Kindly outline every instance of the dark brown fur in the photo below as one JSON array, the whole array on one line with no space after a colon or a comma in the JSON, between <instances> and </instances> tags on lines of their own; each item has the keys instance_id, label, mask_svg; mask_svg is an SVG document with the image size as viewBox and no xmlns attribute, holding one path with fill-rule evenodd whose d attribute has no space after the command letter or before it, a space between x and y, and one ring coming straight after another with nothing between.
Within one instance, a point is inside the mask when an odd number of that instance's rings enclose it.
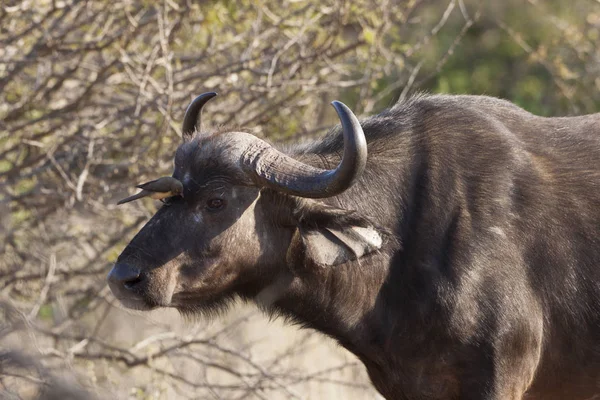
<instances>
[{"instance_id":1,"label":"dark brown fur","mask_svg":"<svg viewBox=\"0 0 600 400\"><path fill-rule=\"evenodd\" d=\"M366 171L358 183L339 196L319 201L301 199L254 187L251 180L222 162L228 135L201 135L178 149L174 176L184 182L185 196L160 209L119 257L118 265L132 264L143 271L139 282L127 291L114 289L126 305L144 309L167 305L188 313L215 310L228 299L239 297L256 302L268 312L279 314L331 336L363 361L376 388L389 399L587 399L600 391L600 114L568 118L539 118L503 100L475 96L419 96L361 122L368 141L369 158ZM319 265L307 248L310 233L327 236L327 229L349 226L376 227L384 239L383 247L356 260L348 260L338 265ZM288 153L308 163L329 169L338 164L342 146L338 127L323 142L292 148ZM202 207L212 196L225 196L229 208L209 213Z\"/></svg>"}]
</instances>

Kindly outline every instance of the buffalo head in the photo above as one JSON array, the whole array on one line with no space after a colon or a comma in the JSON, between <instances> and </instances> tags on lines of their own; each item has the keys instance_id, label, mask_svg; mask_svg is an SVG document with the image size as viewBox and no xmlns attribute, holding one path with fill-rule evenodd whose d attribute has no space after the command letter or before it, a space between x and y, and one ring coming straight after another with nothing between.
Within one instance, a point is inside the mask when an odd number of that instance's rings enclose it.
<instances>
[{"instance_id":1,"label":"buffalo head","mask_svg":"<svg viewBox=\"0 0 600 400\"><path fill-rule=\"evenodd\" d=\"M165 203L122 252L108 276L109 287L125 306L138 309L151 309L157 307L174 307L183 312L193 312L211 309L236 295L248 299L258 296L283 275L293 276L316 266L325 267L358 258L380 247L382 239L370 221L356 212L335 207L326 201L350 188L366 167L367 149L365 137L357 118L343 103L332 102L341 121L344 142L343 153L338 166L332 170L321 169L298 160L299 158L319 163L319 157L300 153L294 158L276 149L264 141L248 133L234 132L207 134L199 132L201 107L216 94L205 93L194 100L187 109L183 125L183 141L175 155L173 177L183 184L183 195L166 199Z\"/></svg>"}]
</instances>

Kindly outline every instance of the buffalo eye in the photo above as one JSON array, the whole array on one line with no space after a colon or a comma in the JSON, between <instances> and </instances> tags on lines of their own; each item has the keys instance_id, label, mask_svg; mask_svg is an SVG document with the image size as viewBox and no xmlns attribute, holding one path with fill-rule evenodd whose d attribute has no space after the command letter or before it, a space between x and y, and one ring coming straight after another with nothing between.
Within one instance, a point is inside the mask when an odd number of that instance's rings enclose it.
<instances>
[{"instance_id":1,"label":"buffalo eye","mask_svg":"<svg viewBox=\"0 0 600 400\"><path fill-rule=\"evenodd\" d=\"M212 198L207 201L206 206L209 211L217 211L221 209L225 206L225 200L220 198Z\"/></svg>"}]
</instances>

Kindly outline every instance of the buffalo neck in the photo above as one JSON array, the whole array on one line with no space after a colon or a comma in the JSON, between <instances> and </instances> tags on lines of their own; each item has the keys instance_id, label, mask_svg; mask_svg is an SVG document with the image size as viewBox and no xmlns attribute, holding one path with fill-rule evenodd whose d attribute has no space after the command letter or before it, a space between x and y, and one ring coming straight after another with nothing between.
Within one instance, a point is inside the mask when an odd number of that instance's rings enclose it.
<instances>
[{"instance_id":1,"label":"buffalo neck","mask_svg":"<svg viewBox=\"0 0 600 400\"><path fill-rule=\"evenodd\" d=\"M384 336L388 333L384 328L388 323L379 312L382 304L386 304L384 287L388 273L389 257L385 251L371 256L360 262L356 261L337 266L325 267L316 267L307 271L297 272L283 271L273 284L280 288L276 299L269 311L281 314L302 326L314 329L336 339L341 345L362 358L376 342L383 346L387 340Z\"/></svg>"},{"instance_id":2,"label":"buffalo neck","mask_svg":"<svg viewBox=\"0 0 600 400\"><path fill-rule=\"evenodd\" d=\"M272 306L266 308L271 312L280 313L302 326L313 328L332 337L364 361L378 364L384 360L369 360L366 354L384 356L393 344L392 338L408 324L414 323L403 318L412 314L411 310L403 310L405 304L410 304L411 293L403 291L401 266L403 233L409 220L405 216L413 206L415 189L419 174L413 172L420 169L421 159L415 148L414 136L409 123L402 118L395 129L386 124L384 129L370 120L364 121L364 128L369 148L367 167L357 183L341 195L320 200L332 206L361 213L387 232L389 236L381 250L360 259L333 266L318 266L304 265L290 270L288 265L281 269L280 275L270 287ZM340 162L343 142L339 133L334 131L318 146L297 151L293 157L322 169L332 169ZM397 146L388 146L390 131L404 132L396 137ZM394 312L390 312L390 307L399 309Z\"/></svg>"},{"instance_id":3,"label":"buffalo neck","mask_svg":"<svg viewBox=\"0 0 600 400\"><path fill-rule=\"evenodd\" d=\"M396 313L389 312L389 307L400 307L404 296L394 293L401 285L395 285L390 289L389 281L394 273L391 269L393 255L397 256L402 245L403 214L407 200L397 195L411 190L401 187L411 185L400 176L384 182L384 176L390 170L404 169L410 168L411 160L401 156L391 157L383 152L374 152L363 177L344 194L323 201L330 205L362 213L390 234L381 250L360 259L333 266L319 266L306 264L292 268L285 266L270 287L269 294L275 300L272 307L266 307L269 311L281 314L302 326L317 330L335 339L343 346L366 362L383 363L385 360L368 360L366 355L384 355L392 344L391 339L396 331L389 326L400 328L402 321L390 321L392 315L398 316L403 314L401 310ZM339 160L339 154L332 154L307 155L302 158L310 158L311 164L331 169Z\"/></svg>"}]
</instances>

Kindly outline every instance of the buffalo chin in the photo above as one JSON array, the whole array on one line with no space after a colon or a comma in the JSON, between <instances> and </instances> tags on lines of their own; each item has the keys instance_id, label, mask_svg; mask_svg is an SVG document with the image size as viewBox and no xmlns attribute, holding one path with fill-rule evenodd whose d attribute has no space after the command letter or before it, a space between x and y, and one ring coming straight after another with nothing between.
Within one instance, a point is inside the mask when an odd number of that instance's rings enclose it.
<instances>
[{"instance_id":1,"label":"buffalo chin","mask_svg":"<svg viewBox=\"0 0 600 400\"><path fill-rule=\"evenodd\" d=\"M113 291L116 297L125 308L142 311L148 311L163 307L170 307L171 303L172 293L164 293L157 296L152 296L146 291L134 293L124 293L121 291Z\"/></svg>"},{"instance_id":2,"label":"buffalo chin","mask_svg":"<svg viewBox=\"0 0 600 400\"><path fill-rule=\"evenodd\" d=\"M238 296L233 293L221 294L217 296L206 296L190 294L183 294L174 294L172 300L170 307L175 308L184 318L189 319L207 318L210 319L220 316L227 312L231 305L237 300Z\"/></svg>"},{"instance_id":3,"label":"buffalo chin","mask_svg":"<svg viewBox=\"0 0 600 400\"><path fill-rule=\"evenodd\" d=\"M134 298L117 298L123 307L128 309L140 311L149 311L157 308L161 306L159 306L148 302L146 300Z\"/></svg>"}]
</instances>

